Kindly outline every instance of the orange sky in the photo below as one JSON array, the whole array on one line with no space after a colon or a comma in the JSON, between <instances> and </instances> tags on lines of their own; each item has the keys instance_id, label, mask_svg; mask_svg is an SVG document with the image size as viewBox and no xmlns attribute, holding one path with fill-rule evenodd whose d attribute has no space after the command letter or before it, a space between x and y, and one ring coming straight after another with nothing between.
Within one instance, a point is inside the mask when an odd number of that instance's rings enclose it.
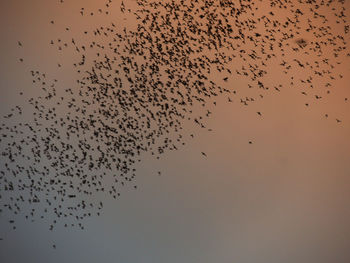
<instances>
[{"instance_id":1,"label":"orange sky","mask_svg":"<svg viewBox=\"0 0 350 263\"><path fill-rule=\"evenodd\" d=\"M350 66L349 57L340 57L343 64L334 69L334 73L345 75L342 79L334 81L330 94L326 95L325 79L315 80L315 88L310 90L299 82L292 88L278 65L269 65L266 80L273 87L277 82L285 85L280 93L272 88L268 91L247 88L248 80L232 76L227 83L223 81L224 74L214 73L210 77L224 87L237 89L237 95L232 97L234 103L229 103L225 96L217 97L217 106L209 106L212 116L204 121L212 131L201 129L189 122L184 125L186 145L178 150L168 152L158 161L146 153L138 167L137 180L139 189L125 189L120 199L114 202L105 196L105 210L101 217L87 220L85 231L61 229L52 233L39 223L21 222L16 232L0 226L0 235L7 239L0 244L0 258L6 257L7 262L19 262L25 258L37 262L177 262L273 262L325 262L350 262L348 247L350 240L350 151L350 102L343 99L350 96ZM40 95L40 90L31 84L29 71L34 68L46 73L51 78L60 79L57 88L76 87L76 77L72 72L72 64L78 57L68 49L61 52L49 44L52 39L60 38L64 41L70 41L72 36L82 43L92 40L82 32L113 21L120 27L136 28L133 15L120 14L118 1L112 4L111 16L97 15L89 17L79 15L80 8L84 6L87 13L103 8L103 1L79 0L65 2L37 0L27 1L14 0L0 3L1 46L0 111L5 116L14 105L25 104L27 98ZM240 98L251 97L258 98L263 93L264 99L258 99L247 107L240 104ZM307 73L296 68L290 73L296 80L304 79ZM55 240L60 249L52 252L46 245L48 241ZM336 30L340 30L332 16L328 24ZM243 61L234 61L231 68L241 68ZM317 58L300 54L299 60ZM350 3L346 2L346 15L350 15ZM24 47L20 50L16 44L19 39ZM291 60L295 54L286 54L286 60ZM320 95L324 98L318 102L313 95ZM257 12L265 12L263 2ZM301 91L308 91L309 97L302 96ZM313 41L312 36L303 35L308 41ZM20 57L24 57L24 63L17 63ZM126 5L135 8L131 0ZM340 124L336 123L335 118L343 120ZM18 94L21 90L25 93L21 98ZM162 176L156 176L158 170L162 171ZM57 68L57 62L62 63L62 68ZM257 111L262 112L263 117L257 116ZM27 112L23 118L31 118ZM188 134L195 133L193 140ZM281 18L287 14L277 13ZM50 23L51 19L55 21L54 27ZM201 152L205 152L207 157L202 157ZM71 31L64 31L68 25ZM0 220L7 220L5 214Z\"/></svg>"}]
</instances>

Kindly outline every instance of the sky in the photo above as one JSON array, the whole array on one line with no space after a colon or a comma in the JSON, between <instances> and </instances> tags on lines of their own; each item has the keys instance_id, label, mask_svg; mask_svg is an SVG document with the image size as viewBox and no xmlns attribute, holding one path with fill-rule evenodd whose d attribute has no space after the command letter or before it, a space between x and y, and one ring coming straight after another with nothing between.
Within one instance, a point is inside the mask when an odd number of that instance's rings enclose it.
<instances>
[{"instance_id":1,"label":"sky","mask_svg":"<svg viewBox=\"0 0 350 263\"><path fill-rule=\"evenodd\" d=\"M230 103L225 95L216 97L216 107L212 103L206 108L213 113L204 121L207 128L202 129L190 121L183 123L184 145L173 151L167 151L158 160L149 153L144 153L136 167L137 190L130 185L121 189L121 195L117 200L99 193L95 198L102 198L104 205L101 215L84 219L84 230L59 226L50 232L48 220L29 221L20 216L16 217L16 231L8 223L12 215L5 211L0 213L0 261L8 263L27 262L76 262L175 263L180 262L295 263L311 263L350 262L350 139L350 100L350 89L350 59L346 56L336 59L343 63L335 66L334 72L344 76L335 80L328 96L324 85L328 80L315 78L314 90L307 90L308 97L300 93L306 89L300 84L290 87L278 64L270 63L267 68L268 74L264 80L272 86L282 82L281 92L272 88L267 91L247 88L249 81L234 74L226 83L220 73L211 74L212 80L227 88L236 90L238 95ZM34 69L47 74L49 79L59 79L56 89L76 88L76 77L72 64L79 58L68 49L61 52L49 42L60 37L64 43L73 37L82 43L91 39L82 32L114 22L120 28L136 29L137 21L132 13L120 13L120 1L112 1L109 16L98 15L98 8L105 8L105 1L59 0L13 0L0 2L1 51L0 76L0 112L3 117L16 105L28 105L27 98L40 96L40 89L32 83L30 70ZM239 100L247 96L257 98L261 93L264 97L245 107ZM307 72L293 67L292 74L296 80L305 78ZM29 111L12 121L32 121L33 117ZM328 25L337 30L336 16L329 16ZM238 59L230 64L234 68L245 66L244 61ZM87 13L94 12L95 16L79 15L82 6ZM137 8L134 1L124 2L127 8ZM350 15L350 4L345 0L346 14ZM304 39L314 42L313 36L305 34ZM257 12L266 12L263 2ZM0 195L6 195L4 189L0 184ZM282 12L275 14L282 19L286 15ZM308 57L301 55L297 59L313 58L312 54ZM322 100L315 100L314 95L322 95ZM286 60L296 54L286 53ZM17 46L19 40L24 47ZM201 109L193 108L199 114ZM1 123L8 121L1 117Z\"/></svg>"}]
</instances>

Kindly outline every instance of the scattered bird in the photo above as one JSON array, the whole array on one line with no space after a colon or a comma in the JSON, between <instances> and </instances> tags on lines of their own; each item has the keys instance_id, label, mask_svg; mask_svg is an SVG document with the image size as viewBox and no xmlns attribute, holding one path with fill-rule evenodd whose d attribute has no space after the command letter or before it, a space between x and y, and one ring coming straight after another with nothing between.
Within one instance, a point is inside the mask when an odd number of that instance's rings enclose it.
<instances>
[{"instance_id":1,"label":"scattered bird","mask_svg":"<svg viewBox=\"0 0 350 263\"><path fill-rule=\"evenodd\" d=\"M41 91L41 95L28 98L27 102L13 107L9 113L4 115L0 128L1 161L4 165L0 169L0 212L6 211L12 218L23 214L25 219L32 221L47 219L49 230L54 231L57 224L84 229L83 219L100 214L104 204L93 197L102 192L116 199L120 196L120 188L130 186L136 189L136 164L142 161L142 153L149 153L157 159L168 151L176 150L185 144L184 124L187 119L207 131L205 120L219 102L218 96L226 96L229 102L238 101L243 107L249 107L270 92L274 94L282 94L285 89L291 87L305 96L312 106L312 100L325 100L337 78L343 78L333 73L340 63L338 58L349 54L344 35L333 29L328 20L335 15L342 25L347 25L343 0L330 8L325 0L317 4L323 8L315 8L314 3L305 1L302 11L298 9L293 1L270 1L272 5L266 5L267 12L259 14L259 1L160 1L137 0L135 10L130 10L122 0L119 11L128 16L134 16L138 29L128 29L118 25L117 21L82 32L89 40L82 40L77 36L70 35L74 25L68 25L61 29L69 38L58 36L47 44L61 53L73 49L75 61L71 65L76 74L76 87L61 87L60 80L48 78L45 73L33 68L29 71L33 83ZM94 11L78 9L78 17L89 19L93 16L109 16L112 12L109 0L105 7ZM270 85L269 74L273 73L270 66L276 62L289 86L282 84ZM235 89L230 82L243 78L247 83L247 90L257 90L259 95L246 95L243 89ZM53 61L62 71L67 64ZM212 76L218 76L225 86L215 82ZM196 111L197 106L203 107L205 113L201 114ZM19 117L24 113L31 116L26 121ZM10 225L16 230L16 222L11 219ZM239 96L237 100L232 100L230 96Z\"/></svg>"}]
</instances>

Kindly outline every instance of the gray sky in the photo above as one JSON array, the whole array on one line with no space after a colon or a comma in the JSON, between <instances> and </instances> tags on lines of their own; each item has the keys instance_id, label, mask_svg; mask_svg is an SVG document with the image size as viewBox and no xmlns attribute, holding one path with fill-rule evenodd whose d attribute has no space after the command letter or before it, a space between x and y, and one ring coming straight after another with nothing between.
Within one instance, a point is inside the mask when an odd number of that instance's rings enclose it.
<instances>
[{"instance_id":1,"label":"gray sky","mask_svg":"<svg viewBox=\"0 0 350 263\"><path fill-rule=\"evenodd\" d=\"M343 67L335 69L345 77L334 85L331 97L306 109L304 96L294 89L285 89L281 92L269 92L251 107L244 107L237 99L230 104L224 96L217 99L217 106L210 109L214 114L205 122L212 131L200 129L189 123L185 124L186 145L177 151L168 152L158 161L145 153L137 167L137 189L126 187L117 201L103 195L104 208L101 216L84 220L85 230L60 227L51 232L45 220L30 223L19 216L15 232L5 223L10 219L6 213L0 214L0 258L7 263L27 262L40 263L77 262L176 263L180 262L295 263L311 263L350 262L350 151L350 102L344 103L344 97L349 96L350 70L349 59L343 58ZM85 29L116 20L119 24L133 27L135 21L120 14L117 2L112 18L96 17L87 20L79 17L80 6L90 10L96 10L104 5L98 1L66 1L60 5L58 1L30 0L1 1L0 7L1 47L0 82L0 111L2 115L8 114L10 108L18 104L25 104L25 98L39 94L31 83L29 69L36 68L59 80L59 87L74 86L75 76L71 74L69 66L74 58L67 53L60 54L49 45L50 39L63 36L66 24L72 27L70 34L78 34ZM243 79L231 79L227 85L235 86L242 96L249 94ZM279 73L271 73L271 82L285 81ZM19 39L24 43L23 51L16 46ZM56 61L60 61L65 67L57 70ZM51 28L49 22L53 18L57 26ZM263 119L256 116L258 110L263 112ZM24 64L17 63L19 56L24 58ZM336 117L342 120L341 126L334 121ZM331 115L330 119L323 118L325 113ZM24 114L23 118L30 120L31 116ZM17 94L24 90L24 98ZM275 66L271 65L270 70L274 72ZM193 140L188 134L195 133ZM52 244L56 244L57 248L52 250ZM159 177L156 171L163 171ZM297 77L303 72L295 72Z\"/></svg>"}]
</instances>

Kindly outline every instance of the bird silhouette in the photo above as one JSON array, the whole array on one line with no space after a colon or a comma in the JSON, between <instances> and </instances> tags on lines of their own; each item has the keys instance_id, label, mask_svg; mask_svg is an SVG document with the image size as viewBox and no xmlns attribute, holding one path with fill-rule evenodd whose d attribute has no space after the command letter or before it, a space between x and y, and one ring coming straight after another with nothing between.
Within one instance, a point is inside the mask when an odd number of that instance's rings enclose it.
<instances>
[{"instance_id":1,"label":"bird silhouette","mask_svg":"<svg viewBox=\"0 0 350 263\"><path fill-rule=\"evenodd\" d=\"M116 199L120 196L120 189L131 186L136 190L136 166L146 152L158 159L169 151L178 150L186 144L186 122L190 121L201 129L210 130L205 122L220 102L219 97L225 97L225 101L236 102L247 108L270 94L283 94L286 89L292 89L305 100L304 105L310 108L316 103L326 101L334 84L341 76L334 73L342 62L338 57L346 57L349 53L345 35L348 30L343 0L333 7L322 0L317 6L311 1L302 2L306 9L298 9L293 1L281 1L267 0L268 4L257 1L212 1L206 0L184 1L154 1L138 0L134 9L129 8L127 1L120 3L118 16L132 17L136 23L136 29L123 27L116 17L112 22L80 32L86 39L74 33L77 29L74 24L62 26L50 18L50 27L60 30L62 34L52 37L48 45L60 54L69 54L73 61L53 61L57 71L73 68L76 86L64 87L59 78L51 78L45 73L33 67L30 71L31 83L40 90L40 96L29 97L24 104L14 106L2 119L0 129L1 161L4 165L0 169L0 209L14 217L22 215L29 221L47 219L48 229L55 231L57 224L84 229L83 219L100 214L104 204L96 198L101 192ZM87 21L100 16L113 17L112 0L93 11L81 6L76 16ZM344 34L337 31L327 21L335 16L344 29ZM275 64L288 85L282 82L273 83L271 74L275 74ZM243 80L248 84L243 87L233 87L236 80ZM18 41L18 48L24 50L28 45ZM7 222L16 230L16 220ZM27 120L22 120L23 113L30 116ZM342 121L336 117L336 122L341 125ZM22 66L31 63L26 59ZM203 109L203 114L198 111L198 107ZM188 138L195 138L192 132ZM262 117L262 111L256 111Z\"/></svg>"}]
</instances>

